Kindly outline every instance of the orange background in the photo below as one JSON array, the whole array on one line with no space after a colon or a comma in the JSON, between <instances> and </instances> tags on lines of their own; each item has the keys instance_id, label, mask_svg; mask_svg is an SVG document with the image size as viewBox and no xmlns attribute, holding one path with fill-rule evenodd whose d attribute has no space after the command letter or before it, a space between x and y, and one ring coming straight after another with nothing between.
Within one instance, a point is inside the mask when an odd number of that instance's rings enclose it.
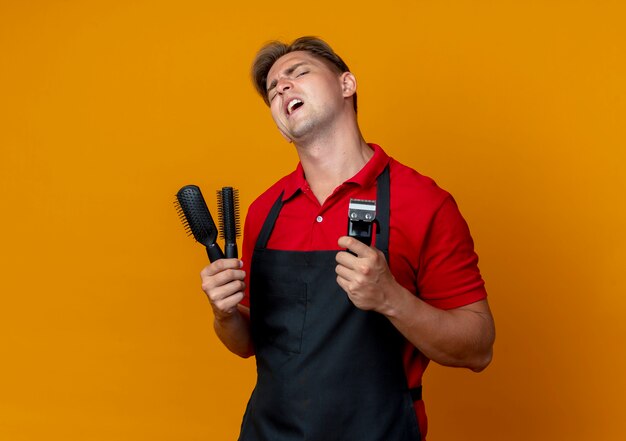
<instances>
[{"instance_id":1,"label":"orange background","mask_svg":"<svg viewBox=\"0 0 626 441\"><path fill-rule=\"evenodd\" d=\"M180 1L5 1L0 1L0 191L2 196L0 282L0 440L235 440L246 401L254 382L254 361L231 356L213 336L211 310L199 286L199 271L207 262L203 248L185 236L172 204L176 190L186 183L200 184L213 211L215 190L226 184L240 188L242 212L263 189L295 167L296 152L282 140L248 78L249 64L264 41L313 34L326 38L346 60L359 80L360 123L367 140L381 144L392 156L430 176L454 194L473 231L498 328L494 362L482 375L433 365L424 378L431 440L617 440L626 434L625 278L626 246L625 162L626 132L626 9L620 1L405 1L378 3L322 1L299 3Z\"/></svg>"}]
</instances>

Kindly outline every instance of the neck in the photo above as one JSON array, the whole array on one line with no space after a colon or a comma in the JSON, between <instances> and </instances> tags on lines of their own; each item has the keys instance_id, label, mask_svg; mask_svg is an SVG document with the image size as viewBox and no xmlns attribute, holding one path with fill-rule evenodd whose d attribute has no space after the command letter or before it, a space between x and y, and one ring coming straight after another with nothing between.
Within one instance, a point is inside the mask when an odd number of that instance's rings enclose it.
<instances>
[{"instance_id":1,"label":"neck","mask_svg":"<svg viewBox=\"0 0 626 441\"><path fill-rule=\"evenodd\" d=\"M318 136L315 140L305 143L296 143L296 148L308 183L313 193L322 205L334 189L359 172L373 155L373 151L364 140L355 121L353 126L338 132L332 132L325 136Z\"/></svg>"}]
</instances>

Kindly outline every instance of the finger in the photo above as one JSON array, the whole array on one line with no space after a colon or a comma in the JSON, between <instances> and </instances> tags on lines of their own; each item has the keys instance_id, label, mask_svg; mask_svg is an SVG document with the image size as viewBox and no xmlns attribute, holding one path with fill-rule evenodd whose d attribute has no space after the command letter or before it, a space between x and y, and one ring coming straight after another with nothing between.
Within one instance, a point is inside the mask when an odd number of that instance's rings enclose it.
<instances>
[{"instance_id":1,"label":"finger","mask_svg":"<svg viewBox=\"0 0 626 441\"><path fill-rule=\"evenodd\" d=\"M238 269L243 267L243 262L238 259L219 259L204 268L201 272L201 276L212 276L225 270L230 269Z\"/></svg>"},{"instance_id":2,"label":"finger","mask_svg":"<svg viewBox=\"0 0 626 441\"><path fill-rule=\"evenodd\" d=\"M243 300L244 293L240 291L224 299L218 301L214 303L214 307L220 311L230 314L236 310L236 306Z\"/></svg>"},{"instance_id":3,"label":"finger","mask_svg":"<svg viewBox=\"0 0 626 441\"><path fill-rule=\"evenodd\" d=\"M336 256L336 261L337 263L350 269L354 269L358 261L358 257L345 251L339 251Z\"/></svg>"},{"instance_id":4,"label":"finger","mask_svg":"<svg viewBox=\"0 0 626 441\"><path fill-rule=\"evenodd\" d=\"M339 247L344 248L354 253L359 257L363 257L367 255L372 252L372 248L368 246L356 239L352 237L348 236L343 236L338 239L338 243Z\"/></svg>"},{"instance_id":5,"label":"finger","mask_svg":"<svg viewBox=\"0 0 626 441\"><path fill-rule=\"evenodd\" d=\"M209 290L204 290L212 304L228 298L236 294L245 290L245 283L242 281L235 280L226 284Z\"/></svg>"},{"instance_id":6,"label":"finger","mask_svg":"<svg viewBox=\"0 0 626 441\"><path fill-rule=\"evenodd\" d=\"M349 281L344 278L343 277L338 275L336 279L338 284L345 292L349 294Z\"/></svg>"},{"instance_id":7,"label":"finger","mask_svg":"<svg viewBox=\"0 0 626 441\"><path fill-rule=\"evenodd\" d=\"M233 281L241 281L245 280L245 271L239 270L228 269L212 276L202 276L202 289L207 293L212 290L220 287L229 283Z\"/></svg>"},{"instance_id":8,"label":"finger","mask_svg":"<svg viewBox=\"0 0 626 441\"><path fill-rule=\"evenodd\" d=\"M337 265L335 270L337 275L338 276L347 281L353 280L354 276L355 275L353 270L346 267L342 265Z\"/></svg>"}]
</instances>

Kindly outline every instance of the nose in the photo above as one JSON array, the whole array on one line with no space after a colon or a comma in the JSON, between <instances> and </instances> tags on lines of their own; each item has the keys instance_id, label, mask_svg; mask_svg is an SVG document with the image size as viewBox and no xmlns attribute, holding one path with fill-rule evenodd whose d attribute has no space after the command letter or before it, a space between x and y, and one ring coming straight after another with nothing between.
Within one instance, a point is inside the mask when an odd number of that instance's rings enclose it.
<instances>
[{"instance_id":1,"label":"nose","mask_svg":"<svg viewBox=\"0 0 626 441\"><path fill-rule=\"evenodd\" d=\"M290 80L286 78L285 78L278 80L276 87L277 92L281 94L282 94L286 91L292 88L292 84Z\"/></svg>"}]
</instances>

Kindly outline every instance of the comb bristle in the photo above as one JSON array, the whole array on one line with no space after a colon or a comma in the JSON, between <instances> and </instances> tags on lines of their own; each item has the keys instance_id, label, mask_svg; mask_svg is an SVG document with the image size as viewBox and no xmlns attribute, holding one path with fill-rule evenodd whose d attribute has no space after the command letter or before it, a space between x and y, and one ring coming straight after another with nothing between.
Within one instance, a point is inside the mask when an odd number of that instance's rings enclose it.
<instances>
[{"instance_id":1,"label":"comb bristle","mask_svg":"<svg viewBox=\"0 0 626 441\"><path fill-rule=\"evenodd\" d=\"M173 202L178 216L186 231L187 233L190 229L188 223L181 206L177 199Z\"/></svg>"},{"instance_id":2,"label":"comb bristle","mask_svg":"<svg viewBox=\"0 0 626 441\"><path fill-rule=\"evenodd\" d=\"M217 230L200 190L196 185L189 185L180 189L176 196L177 200L175 203L176 208L182 223L189 235L193 235L195 240L207 246L213 244L217 236Z\"/></svg>"},{"instance_id":3,"label":"comb bristle","mask_svg":"<svg viewBox=\"0 0 626 441\"><path fill-rule=\"evenodd\" d=\"M225 228L223 202L223 189L216 191L217 200L218 220L218 226L219 236L221 239L225 239Z\"/></svg>"},{"instance_id":4,"label":"comb bristle","mask_svg":"<svg viewBox=\"0 0 626 441\"><path fill-rule=\"evenodd\" d=\"M219 206L222 233L224 238L227 240L233 241L236 236L236 217L237 219L236 210L236 205L234 201L234 193L232 187L223 187L219 195L218 200L220 201Z\"/></svg>"},{"instance_id":5,"label":"comb bristle","mask_svg":"<svg viewBox=\"0 0 626 441\"><path fill-rule=\"evenodd\" d=\"M233 194L234 205L235 217L235 233L236 237L240 237L241 235L240 224L240 214L239 195L239 191L238 189L234 189Z\"/></svg>"},{"instance_id":6,"label":"comb bristle","mask_svg":"<svg viewBox=\"0 0 626 441\"><path fill-rule=\"evenodd\" d=\"M238 206L238 200L237 191L230 187L223 187L218 193L219 220L220 226L220 237L225 238L225 249L226 257L237 258L237 246L236 239L239 235Z\"/></svg>"}]
</instances>

